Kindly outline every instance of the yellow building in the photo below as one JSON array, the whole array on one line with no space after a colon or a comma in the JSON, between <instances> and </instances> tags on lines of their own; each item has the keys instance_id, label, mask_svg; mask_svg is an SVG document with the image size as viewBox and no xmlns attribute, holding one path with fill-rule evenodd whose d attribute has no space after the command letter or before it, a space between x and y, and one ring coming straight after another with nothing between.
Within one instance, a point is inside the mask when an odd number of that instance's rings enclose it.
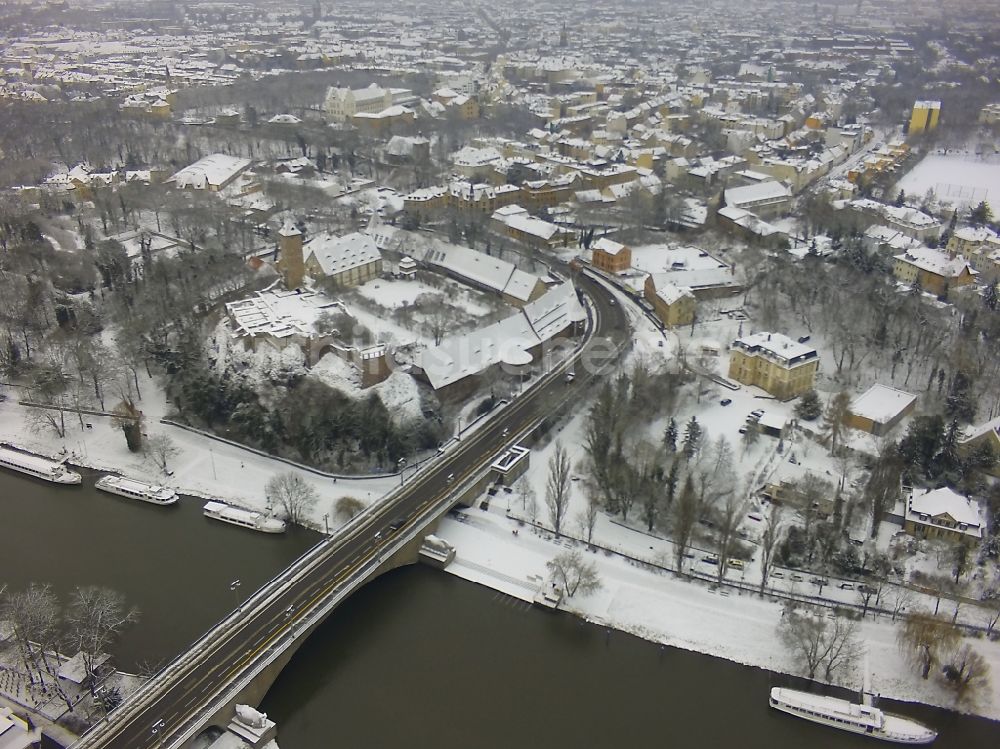
<instances>
[{"instance_id":1,"label":"yellow building","mask_svg":"<svg viewBox=\"0 0 1000 749\"><path fill-rule=\"evenodd\" d=\"M909 124L908 135L914 135L936 129L940 113L941 101L916 101L913 107Z\"/></svg>"},{"instance_id":2,"label":"yellow building","mask_svg":"<svg viewBox=\"0 0 1000 749\"><path fill-rule=\"evenodd\" d=\"M905 284L912 285L918 284L922 290L943 298L948 296L949 291L973 283L978 275L965 258L960 255L951 258L947 253L938 250L924 247L915 247L902 254L894 257L893 273L896 279Z\"/></svg>"},{"instance_id":3,"label":"yellow building","mask_svg":"<svg viewBox=\"0 0 1000 749\"><path fill-rule=\"evenodd\" d=\"M906 510L904 520L904 531L910 535L920 538L939 538L954 542L958 541L970 545L975 545L982 539L984 524L979 504L947 488L931 490L913 490L906 501Z\"/></svg>"},{"instance_id":4,"label":"yellow building","mask_svg":"<svg viewBox=\"0 0 1000 749\"><path fill-rule=\"evenodd\" d=\"M669 281L670 274L650 274L646 279L644 286L644 297L652 306L657 317L665 327L676 327L691 323L694 318L696 307L696 300L693 294L689 289L675 285Z\"/></svg>"},{"instance_id":5,"label":"yellow building","mask_svg":"<svg viewBox=\"0 0 1000 749\"><path fill-rule=\"evenodd\" d=\"M812 389L819 362L818 353L813 347L794 341L783 334L762 332L738 339L732 343L728 376L741 383L759 387L778 398L792 398Z\"/></svg>"}]
</instances>

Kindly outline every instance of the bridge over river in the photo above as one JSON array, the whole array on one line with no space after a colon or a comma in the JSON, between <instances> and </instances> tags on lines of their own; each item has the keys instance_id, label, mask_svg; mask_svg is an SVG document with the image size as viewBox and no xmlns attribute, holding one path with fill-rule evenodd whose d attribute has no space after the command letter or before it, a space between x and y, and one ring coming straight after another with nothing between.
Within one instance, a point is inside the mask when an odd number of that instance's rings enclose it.
<instances>
[{"instance_id":1,"label":"bridge over river","mask_svg":"<svg viewBox=\"0 0 1000 749\"><path fill-rule=\"evenodd\" d=\"M583 275L577 283L589 301L587 330L579 349L476 430L470 432L404 486L357 517L335 535L317 544L164 668L74 744L74 749L186 749L207 727L228 725L235 713L235 704L257 705L302 642L344 600L367 581L390 569L416 562L423 539L461 498L463 489L480 476L499 451L535 430L548 416L577 402L587 384L618 356L629 331L622 311L605 289ZM576 377L568 383L565 372L574 370Z\"/></svg>"}]
</instances>

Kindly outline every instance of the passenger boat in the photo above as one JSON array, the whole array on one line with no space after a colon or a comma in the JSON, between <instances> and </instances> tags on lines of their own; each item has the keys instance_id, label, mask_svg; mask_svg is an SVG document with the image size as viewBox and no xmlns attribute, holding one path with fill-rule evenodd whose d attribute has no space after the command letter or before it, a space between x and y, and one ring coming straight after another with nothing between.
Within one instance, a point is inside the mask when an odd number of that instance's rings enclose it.
<instances>
[{"instance_id":1,"label":"passenger boat","mask_svg":"<svg viewBox=\"0 0 1000 749\"><path fill-rule=\"evenodd\" d=\"M0 446L0 466L8 468L38 478L55 483L64 484L82 484L82 476L78 473L67 468L63 462L49 459L15 450L5 446Z\"/></svg>"},{"instance_id":2,"label":"passenger boat","mask_svg":"<svg viewBox=\"0 0 1000 749\"><path fill-rule=\"evenodd\" d=\"M115 475L105 475L95 482L95 488L131 499L135 499L159 505L169 505L177 502L177 494L173 489L137 480Z\"/></svg>"},{"instance_id":3,"label":"passenger boat","mask_svg":"<svg viewBox=\"0 0 1000 749\"><path fill-rule=\"evenodd\" d=\"M777 687L770 690L769 704L773 708L813 722L899 744L929 744L936 739L937 733L921 723L905 717L886 712L872 705L870 695L866 692L861 703L854 703L847 700Z\"/></svg>"},{"instance_id":4,"label":"passenger boat","mask_svg":"<svg viewBox=\"0 0 1000 749\"><path fill-rule=\"evenodd\" d=\"M205 516L242 527L267 533L281 533L285 531L286 525L284 521L259 512L231 506L221 502L211 501L204 506L203 512Z\"/></svg>"}]
</instances>

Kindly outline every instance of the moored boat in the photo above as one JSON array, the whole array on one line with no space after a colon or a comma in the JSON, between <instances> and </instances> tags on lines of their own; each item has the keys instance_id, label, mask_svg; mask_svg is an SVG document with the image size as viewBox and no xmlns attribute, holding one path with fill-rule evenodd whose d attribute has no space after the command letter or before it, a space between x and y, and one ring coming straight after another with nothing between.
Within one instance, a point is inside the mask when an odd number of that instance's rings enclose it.
<instances>
[{"instance_id":1,"label":"moored boat","mask_svg":"<svg viewBox=\"0 0 1000 749\"><path fill-rule=\"evenodd\" d=\"M259 512L231 506L218 501L209 501L204 507L203 512L205 516L242 527L267 533L282 533L287 529L284 521Z\"/></svg>"},{"instance_id":2,"label":"moored boat","mask_svg":"<svg viewBox=\"0 0 1000 749\"><path fill-rule=\"evenodd\" d=\"M55 483L64 484L81 484L82 476L78 473L67 468L63 462L49 459L12 449L5 446L0 446L0 466L7 468L38 478Z\"/></svg>"},{"instance_id":3,"label":"moored boat","mask_svg":"<svg viewBox=\"0 0 1000 749\"><path fill-rule=\"evenodd\" d=\"M159 505L169 505L177 502L177 495L174 489L116 475L109 475L102 476L95 484L95 488L127 498L135 499Z\"/></svg>"},{"instance_id":4,"label":"moored boat","mask_svg":"<svg viewBox=\"0 0 1000 749\"><path fill-rule=\"evenodd\" d=\"M854 703L847 700L777 687L770 690L769 704L773 708L813 722L895 743L920 745L932 743L937 738L937 733L921 723L905 717L886 712L870 704L867 695L863 703Z\"/></svg>"}]
</instances>

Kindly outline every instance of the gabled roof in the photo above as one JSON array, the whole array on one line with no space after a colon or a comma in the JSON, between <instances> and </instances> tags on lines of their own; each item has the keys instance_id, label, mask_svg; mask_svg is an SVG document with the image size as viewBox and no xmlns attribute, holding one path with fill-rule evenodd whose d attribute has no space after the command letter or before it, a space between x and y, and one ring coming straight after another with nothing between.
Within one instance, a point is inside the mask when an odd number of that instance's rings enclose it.
<instances>
[{"instance_id":1,"label":"gabled roof","mask_svg":"<svg viewBox=\"0 0 1000 749\"><path fill-rule=\"evenodd\" d=\"M306 242L306 257L313 256L326 276L330 276L379 260L381 255L373 238L368 235L356 232L339 237L328 234L320 235Z\"/></svg>"},{"instance_id":2,"label":"gabled roof","mask_svg":"<svg viewBox=\"0 0 1000 749\"><path fill-rule=\"evenodd\" d=\"M921 523L920 514L932 518L948 515L957 523L965 524L967 529L954 529L960 532L965 532L980 538L982 531L982 520L979 505L975 502L947 487L933 490L915 491L909 497L907 503L907 518Z\"/></svg>"}]
</instances>

